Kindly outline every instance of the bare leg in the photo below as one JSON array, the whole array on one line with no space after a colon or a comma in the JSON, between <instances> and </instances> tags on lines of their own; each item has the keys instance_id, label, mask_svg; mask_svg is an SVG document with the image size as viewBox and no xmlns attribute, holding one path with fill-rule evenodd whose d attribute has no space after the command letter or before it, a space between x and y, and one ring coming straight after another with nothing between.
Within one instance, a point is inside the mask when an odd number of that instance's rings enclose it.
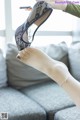
<instances>
[{"instance_id":1,"label":"bare leg","mask_svg":"<svg viewBox=\"0 0 80 120\"><path fill-rule=\"evenodd\" d=\"M66 65L65 65L62 63L58 61L52 59L47 55L40 50L35 48L27 48L23 50L19 52L19 53L17 57L19 60L28 65L35 68L36 69L46 74L47 75L60 85L71 97L75 103L76 105L80 106L80 83L72 77L67 68Z\"/></svg>"}]
</instances>

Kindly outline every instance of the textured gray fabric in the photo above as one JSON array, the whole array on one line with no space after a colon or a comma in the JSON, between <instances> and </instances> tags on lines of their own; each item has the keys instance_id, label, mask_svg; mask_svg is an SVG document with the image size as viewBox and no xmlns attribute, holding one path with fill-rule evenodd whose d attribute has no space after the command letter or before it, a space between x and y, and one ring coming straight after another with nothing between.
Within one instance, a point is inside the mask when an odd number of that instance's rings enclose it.
<instances>
[{"instance_id":1,"label":"textured gray fabric","mask_svg":"<svg viewBox=\"0 0 80 120\"><path fill-rule=\"evenodd\" d=\"M64 62L68 67L68 48L65 42L62 42L57 45L51 44L50 44L46 46L41 48L44 52L52 58L59 61Z\"/></svg>"},{"instance_id":2,"label":"textured gray fabric","mask_svg":"<svg viewBox=\"0 0 80 120\"><path fill-rule=\"evenodd\" d=\"M7 120L46 120L46 115L44 110L36 103L26 96L23 95L23 94L18 91L11 88L4 88L0 89L0 112L8 112L8 115L9 119Z\"/></svg>"},{"instance_id":3,"label":"textured gray fabric","mask_svg":"<svg viewBox=\"0 0 80 120\"><path fill-rule=\"evenodd\" d=\"M60 111L55 114L54 120L80 120L80 108L76 107L70 107L72 108L68 108Z\"/></svg>"},{"instance_id":4,"label":"textured gray fabric","mask_svg":"<svg viewBox=\"0 0 80 120\"><path fill-rule=\"evenodd\" d=\"M8 73L9 85L10 85L16 88L20 88L28 86L35 84L44 82L45 81L49 81L50 79L49 77L35 69L31 67L24 64L16 59L16 55L18 54L18 50L16 46L11 44L8 44L7 49L6 57L8 69ZM59 60L63 62L68 65L68 61L67 57L68 59L67 54L68 54L67 47L65 43L62 43L58 45L50 45L42 48L41 46L41 49L53 58L57 60Z\"/></svg>"},{"instance_id":5,"label":"textured gray fabric","mask_svg":"<svg viewBox=\"0 0 80 120\"><path fill-rule=\"evenodd\" d=\"M26 86L30 86L30 85L39 83L45 81L49 80L49 77L45 75L37 70L31 67L24 64L17 59L16 56L18 53L17 47L15 45L9 44L8 43L6 56L7 66L8 73L9 85L10 85L16 88L21 88Z\"/></svg>"},{"instance_id":6,"label":"textured gray fabric","mask_svg":"<svg viewBox=\"0 0 80 120\"><path fill-rule=\"evenodd\" d=\"M0 88L6 86L7 86L7 77L6 64L5 57L4 59L3 54L0 48Z\"/></svg>"},{"instance_id":7,"label":"textured gray fabric","mask_svg":"<svg viewBox=\"0 0 80 120\"><path fill-rule=\"evenodd\" d=\"M43 84L35 85L31 87L22 89L21 91L26 95L30 97L32 99L36 101L45 109L48 114L48 120L53 120L54 116L54 113L61 109L69 107L74 105L74 104L67 94L64 92L62 88L57 85L57 84L52 81L53 82L46 82Z\"/></svg>"},{"instance_id":8,"label":"textured gray fabric","mask_svg":"<svg viewBox=\"0 0 80 120\"><path fill-rule=\"evenodd\" d=\"M69 61L70 67L70 71L73 76L74 77L78 80L80 81L80 43L78 40L77 42L73 42L69 49Z\"/></svg>"}]
</instances>

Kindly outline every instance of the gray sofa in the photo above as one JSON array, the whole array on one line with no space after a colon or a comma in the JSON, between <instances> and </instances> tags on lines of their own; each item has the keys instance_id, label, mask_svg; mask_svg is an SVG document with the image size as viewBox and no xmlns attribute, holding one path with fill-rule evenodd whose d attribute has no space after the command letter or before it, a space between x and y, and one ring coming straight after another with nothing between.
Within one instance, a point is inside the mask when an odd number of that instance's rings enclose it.
<instances>
[{"instance_id":1,"label":"gray sofa","mask_svg":"<svg viewBox=\"0 0 80 120\"><path fill-rule=\"evenodd\" d=\"M33 68L26 65L22 63L16 59L16 56L18 52L16 45L9 44L7 45L6 58L4 58L2 53L0 49L0 118L3 112L4 113L8 113L8 120L80 120L80 108L76 107L74 103L65 91L46 75L38 71ZM76 79L80 81L80 72L79 74L80 68L80 59L79 61L80 51L79 47L80 42L74 42L69 49L66 44L63 42L55 46L53 44L43 47L38 48L41 49L52 58L64 62L68 67L71 73Z\"/></svg>"}]
</instances>

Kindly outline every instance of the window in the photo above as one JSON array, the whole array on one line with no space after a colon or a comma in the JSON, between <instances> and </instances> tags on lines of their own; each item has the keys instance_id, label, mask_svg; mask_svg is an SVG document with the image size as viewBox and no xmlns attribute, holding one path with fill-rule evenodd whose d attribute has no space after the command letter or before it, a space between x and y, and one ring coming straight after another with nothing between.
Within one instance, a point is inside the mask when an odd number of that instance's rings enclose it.
<instances>
[{"instance_id":1,"label":"window","mask_svg":"<svg viewBox=\"0 0 80 120\"><path fill-rule=\"evenodd\" d=\"M39 28L37 32L33 42L32 45L42 46L43 45L52 43L56 44L62 41L66 41L64 42L68 43L68 46L71 42L72 40L72 32L71 32L73 29L73 23L74 25L73 17L67 13L63 12L59 10L53 10L53 12L46 22ZM29 1L23 0L25 1L21 0L12 0L12 27L14 30L26 20L29 14L29 11L27 11L19 9L20 6L31 6L29 5L33 6L35 4L35 0Z\"/></svg>"},{"instance_id":2,"label":"window","mask_svg":"<svg viewBox=\"0 0 80 120\"><path fill-rule=\"evenodd\" d=\"M4 30L5 28L5 17L4 4L4 0L1 0L0 9L0 30Z\"/></svg>"},{"instance_id":3,"label":"window","mask_svg":"<svg viewBox=\"0 0 80 120\"><path fill-rule=\"evenodd\" d=\"M5 34L4 28L5 30L5 17L4 4L4 0L1 0L0 9L0 48L4 50L5 42L5 35L4 32Z\"/></svg>"},{"instance_id":4,"label":"window","mask_svg":"<svg viewBox=\"0 0 80 120\"><path fill-rule=\"evenodd\" d=\"M33 6L35 4L35 0L30 0L32 1L28 0L11 0L12 12L12 27L14 30L21 24L26 20L29 14L29 11L26 11L22 9L19 8L22 6Z\"/></svg>"},{"instance_id":5,"label":"window","mask_svg":"<svg viewBox=\"0 0 80 120\"><path fill-rule=\"evenodd\" d=\"M74 25L74 21L77 19L75 17L59 10L53 10L53 12L48 19L38 30L35 36L34 40L32 44L34 46L44 46L44 45L53 43L56 44L62 41L64 41L69 45L72 41L72 33ZM31 0L1 0L0 9L0 16L1 20L0 25L0 41L2 41L0 45L1 48L3 48L4 43L11 42L12 44L12 40L15 44L14 35L15 29L24 22L27 18L30 12L28 11L23 10L19 9L22 6L30 6L34 7L32 6L37 2L34 0L29 1Z\"/></svg>"}]
</instances>

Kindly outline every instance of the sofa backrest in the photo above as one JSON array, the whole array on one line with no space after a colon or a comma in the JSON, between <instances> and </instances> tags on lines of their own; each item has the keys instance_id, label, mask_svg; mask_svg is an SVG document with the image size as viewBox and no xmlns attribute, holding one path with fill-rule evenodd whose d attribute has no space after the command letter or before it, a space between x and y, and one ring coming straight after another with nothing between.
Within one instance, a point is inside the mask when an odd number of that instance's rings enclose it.
<instances>
[{"instance_id":1,"label":"sofa backrest","mask_svg":"<svg viewBox=\"0 0 80 120\"><path fill-rule=\"evenodd\" d=\"M7 86L7 75L6 66L6 62L1 49L0 50L0 88Z\"/></svg>"},{"instance_id":2,"label":"sofa backrest","mask_svg":"<svg viewBox=\"0 0 80 120\"><path fill-rule=\"evenodd\" d=\"M28 86L39 83L46 81L52 80L49 77L35 69L29 66L28 66L21 62L17 60L16 55L18 54L18 50L16 46L11 44L8 44L7 47L6 59L7 65L8 77L8 81L9 85L10 85L16 88L20 88ZM53 45L53 44L43 47L38 48L41 49L45 52L45 53L49 55L50 57L63 62L67 65L68 65L68 50L67 45L63 42L58 45Z\"/></svg>"},{"instance_id":3,"label":"sofa backrest","mask_svg":"<svg viewBox=\"0 0 80 120\"><path fill-rule=\"evenodd\" d=\"M70 72L74 78L76 78L79 82L80 80L80 41L76 41L72 43L69 49L69 60Z\"/></svg>"}]
</instances>

